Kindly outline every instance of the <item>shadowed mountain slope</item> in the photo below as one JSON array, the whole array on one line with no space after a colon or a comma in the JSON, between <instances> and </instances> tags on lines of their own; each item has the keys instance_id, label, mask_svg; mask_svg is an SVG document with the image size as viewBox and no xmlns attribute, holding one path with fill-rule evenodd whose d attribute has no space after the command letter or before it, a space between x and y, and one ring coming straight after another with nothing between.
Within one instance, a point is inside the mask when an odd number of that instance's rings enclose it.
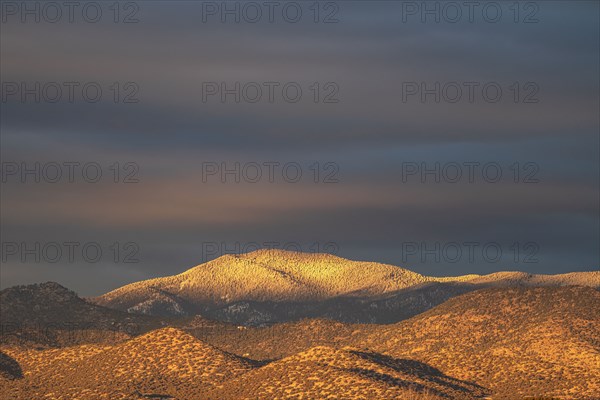
<instances>
[{"instance_id":1,"label":"shadowed mountain slope","mask_svg":"<svg viewBox=\"0 0 600 400\"><path fill-rule=\"evenodd\" d=\"M3 352L0 352L0 379L19 379L23 377L22 369L18 362L8 355Z\"/></svg>"}]
</instances>

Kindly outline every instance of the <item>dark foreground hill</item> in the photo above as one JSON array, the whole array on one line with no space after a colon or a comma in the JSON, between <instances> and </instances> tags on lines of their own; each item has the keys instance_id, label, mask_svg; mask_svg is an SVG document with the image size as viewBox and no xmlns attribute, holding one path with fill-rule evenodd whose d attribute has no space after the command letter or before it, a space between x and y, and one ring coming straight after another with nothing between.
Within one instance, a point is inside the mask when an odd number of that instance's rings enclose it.
<instances>
[{"instance_id":1,"label":"dark foreground hill","mask_svg":"<svg viewBox=\"0 0 600 400\"><path fill-rule=\"evenodd\" d=\"M0 291L0 342L8 343L27 342L48 346L95 342L117 341L162 326L164 323L156 318L149 316L130 314L96 305L82 299L74 292L54 282L12 287Z\"/></svg>"}]
</instances>

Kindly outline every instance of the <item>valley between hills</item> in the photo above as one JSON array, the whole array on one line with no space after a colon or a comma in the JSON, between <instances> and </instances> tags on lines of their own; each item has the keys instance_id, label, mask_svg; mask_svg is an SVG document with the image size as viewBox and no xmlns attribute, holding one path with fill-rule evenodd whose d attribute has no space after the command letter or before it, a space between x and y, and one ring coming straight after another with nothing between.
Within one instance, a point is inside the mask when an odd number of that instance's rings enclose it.
<instances>
[{"instance_id":1,"label":"valley between hills","mask_svg":"<svg viewBox=\"0 0 600 400\"><path fill-rule=\"evenodd\" d=\"M57 283L50 282L9 288L0 291L0 392L5 399L425 399L600 399L600 271L553 275L534 275L517 272L504 272L483 276L429 277L392 265L353 261L329 255L271 251L260 251L241 255L224 256L177 275L133 283L96 298L85 299Z\"/></svg>"}]
</instances>

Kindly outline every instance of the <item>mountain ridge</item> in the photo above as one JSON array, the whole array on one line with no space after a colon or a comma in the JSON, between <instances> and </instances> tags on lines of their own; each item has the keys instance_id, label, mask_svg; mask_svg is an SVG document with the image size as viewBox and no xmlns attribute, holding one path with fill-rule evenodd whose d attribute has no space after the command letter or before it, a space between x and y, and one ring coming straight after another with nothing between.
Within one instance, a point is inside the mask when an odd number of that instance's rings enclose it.
<instances>
[{"instance_id":1,"label":"mountain ridge","mask_svg":"<svg viewBox=\"0 0 600 400\"><path fill-rule=\"evenodd\" d=\"M379 307L381 298L399 296L397 303L402 303L407 296L412 296L410 290L426 284L442 284L433 290L439 290L433 299L423 288L423 296L430 298L430 304L425 300L415 307L419 312L441 303L454 295L491 286L559 286L582 285L600 289L600 271L581 272L553 275L530 274L516 271L506 271L483 275L472 274L452 277L435 277L423 275L398 266L373 262L355 261L324 253L306 253L278 250L259 250L239 255L226 255L191 268L179 274L134 282L89 300L94 303L123 311L153 315L205 315L234 323L253 324L280 322L298 317L331 317L348 322L397 322L391 316L371 321L360 319L343 319L338 310L351 303L365 309ZM310 312L313 303L330 303L330 307L315 314ZM393 312L397 312L399 306L387 304ZM302 308L308 311L298 313Z\"/></svg>"},{"instance_id":2,"label":"mountain ridge","mask_svg":"<svg viewBox=\"0 0 600 400\"><path fill-rule=\"evenodd\" d=\"M185 399L191 393L195 393L195 398L202 398L201 391L221 387L226 381L234 376L248 371L256 367L255 363L216 348L179 329L168 327L154 330L145 334L116 344L100 346L83 345L58 349L38 351L24 351L19 348L9 347L4 350L9 356L19 360L25 371L26 381L16 383L12 389L16 391L29 392L30 398L38 398L47 393L60 393L60 398L113 399L122 399L145 398L140 392L161 393L169 393L168 398Z\"/></svg>"},{"instance_id":3,"label":"mountain ridge","mask_svg":"<svg viewBox=\"0 0 600 400\"><path fill-rule=\"evenodd\" d=\"M104 341L108 337L118 340L163 326L163 322L153 316L128 313L94 304L80 297L73 291L55 282L45 282L36 284L14 286L0 291L0 343L23 343L28 342L51 347L85 342ZM108 336L105 332L112 332Z\"/></svg>"},{"instance_id":4,"label":"mountain ridge","mask_svg":"<svg viewBox=\"0 0 600 400\"><path fill-rule=\"evenodd\" d=\"M570 286L566 287L501 287L478 290L455 297L436 307L412 318L395 324L373 326L355 335L349 342L400 358L410 358L435 366L447 374L463 380L474 381L496 392L506 394L493 398L508 399L521 398L543 393L549 397L562 397L582 399L597 399L600 394L598 367L600 363L600 292L588 287Z\"/></svg>"},{"instance_id":5,"label":"mountain ridge","mask_svg":"<svg viewBox=\"0 0 600 400\"><path fill-rule=\"evenodd\" d=\"M221 325L214 323L206 330L202 318L172 320L177 325L156 329L142 335L97 343L72 345L50 349L0 343L0 388L10 398L69 398L141 400L145 398L210 399L303 398L392 398L429 400L490 398L508 400L527 398L562 398L572 400L596 400L600 391L597 367L600 363L600 291L589 287L571 286L549 287L506 287L500 286L464 293L412 318L388 325L366 324L347 324L326 320L308 320L262 328Z\"/></svg>"}]
</instances>

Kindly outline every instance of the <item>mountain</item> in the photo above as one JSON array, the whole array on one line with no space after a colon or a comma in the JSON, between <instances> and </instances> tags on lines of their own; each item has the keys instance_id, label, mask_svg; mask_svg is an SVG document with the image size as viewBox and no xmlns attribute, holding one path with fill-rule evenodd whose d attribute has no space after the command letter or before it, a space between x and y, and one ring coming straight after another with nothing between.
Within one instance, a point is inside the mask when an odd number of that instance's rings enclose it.
<instances>
[{"instance_id":1,"label":"mountain","mask_svg":"<svg viewBox=\"0 0 600 400\"><path fill-rule=\"evenodd\" d=\"M404 359L398 359L364 350L347 347L339 349L323 346L318 346L242 375L228 382L222 388L206 393L206 399L243 399L296 398L319 399L331 398L354 399L362 398L383 399L471 399L481 398L486 394L486 390L473 383L461 381L446 375L436 369L422 363Z\"/></svg>"},{"instance_id":2,"label":"mountain","mask_svg":"<svg viewBox=\"0 0 600 400\"><path fill-rule=\"evenodd\" d=\"M493 399L513 399L539 395L564 398L600 399L600 291L584 287L558 287L522 288L495 288L476 291L453 298L443 304L413 318L397 324L373 326L355 333L350 341L397 358L408 358L431 365L458 379L475 382L497 393Z\"/></svg>"},{"instance_id":3,"label":"mountain","mask_svg":"<svg viewBox=\"0 0 600 400\"><path fill-rule=\"evenodd\" d=\"M181 328L199 339L225 351L263 362L268 362L290 356L317 346L335 347L350 342L352 335L357 333L364 326L360 325L347 324L325 319L305 319L303 320L272 325L265 327L246 327L230 325L208 330L191 326L182 326Z\"/></svg>"},{"instance_id":4,"label":"mountain","mask_svg":"<svg viewBox=\"0 0 600 400\"><path fill-rule=\"evenodd\" d=\"M381 294L424 282L428 279L421 275L395 266L375 263L351 261L327 254L311 254L274 250L261 250L241 255L226 255L174 276L143 281L124 286L95 299L96 303L122 309L134 307L147 300L149 293L157 289L173 294L194 304L204 304L208 303L222 305L240 301L318 301L340 296L360 296Z\"/></svg>"},{"instance_id":5,"label":"mountain","mask_svg":"<svg viewBox=\"0 0 600 400\"><path fill-rule=\"evenodd\" d=\"M501 287L484 289L457 296L426 312L399 323L384 325L363 324L353 325L324 320L305 320L262 328L245 328L206 338L213 344L232 352L263 360L286 358L319 346L339 348L347 346L394 360L411 360L438 370L445 375L461 381L477 384L494 399L558 398L576 400L600 400L600 312L600 291L584 287ZM246 375L233 381L244 380ZM278 386L272 378L270 384ZM255 384L255 390L263 390ZM450 398L461 398L451 394Z\"/></svg>"},{"instance_id":6,"label":"mountain","mask_svg":"<svg viewBox=\"0 0 600 400\"><path fill-rule=\"evenodd\" d=\"M257 326L309 318L325 318L350 323L394 323L411 317L427 310L445 301L454 296L474 290L480 289L486 285L476 285L466 282L427 282L382 295L370 297L338 297L321 301L304 302L246 301L237 302L219 307L205 307L202 311L203 315L210 318L240 325Z\"/></svg>"},{"instance_id":7,"label":"mountain","mask_svg":"<svg viewBox=\"0 0 600 400\"><path fill-rule=\"evenodd\" d=\"M592 271L588 272L575 272L555 275L541 274L530 274L522 272L499 272L473 278L469 282L475 284L481 284L492 283L496 286L586 286L600 289L600 271Z\"/></svg>"},{"instance_id":8,"label":"mountain","mask_svg":"<svg viewBox=\"0 0 600 400\"><path fill-rule=\"evenodd\" d=\"M428 310L454 296L490 286L547 286L580 285L600 288L600 272L582 272L559 275L535 275L518 272L502 272L484 276L472 275L453 277L429 277L396 266L371 262L352 261L326 254L311 254L277 250L259 250L248 254L223 256L177 275L132 283L90 300L99 305L133 313L164 316L197 314L227 322L253 326L309 318L329 318L351 323L394 323Z\"/></svg>"},{"instance_id":9,"label":"mountain","mask_svg":"<svg viewBox=\"0 0 600 400\"><path fill-rule=\"evenodd\" d=\"M180 328L162 328L131 338L46 349L22 344L0 343L0 391L4 398L17 399L51 398L58 399L205 399L308 398L357 398L423 400L492 398L510 400L532 398L582 400L597 400L600 396L599 368L600 359L600 292L594 288L571 286L549 287L490 287L459 295L423 313L398 323L384 325L368 324L348 324L327 320L303 320L259 328L227 325L198 317L167 320Z\"/></svg>"},{"instance_id":10,"label":"mountain","mask_svg":"<svg viewBox=\"0 0 600 400\"><path fill-rule=\"evenodd\" d=\"M24 343L29 341L42 345L55 346L59 345L111 340L117 341L162 326L163 322L156 318L148 316L131 314L93 304L81 298L74 292L54 282L11 287L0 291L0 342L11 343Z\"/></svg>"},{"instance_id":11,"label":"mountain","mask_svg":"<svg viewBox=\"0 0 600 400\"><path fill-rule=\"evenodd\" d=\"M221 387L224 382L255 367L255 363L219 350L178 329L170 328L163 328L115 345L85 345L41 351L28 351L12 348L5 351L18 361L25 372L26 379L11 388L12 393L19 398L25 398L25 394L34 398L41 398L53 392L61 396L52 398L119 399L146 398L153 396L167 398L200 399L204 391Z\"/></svg>"}]
</instances>

